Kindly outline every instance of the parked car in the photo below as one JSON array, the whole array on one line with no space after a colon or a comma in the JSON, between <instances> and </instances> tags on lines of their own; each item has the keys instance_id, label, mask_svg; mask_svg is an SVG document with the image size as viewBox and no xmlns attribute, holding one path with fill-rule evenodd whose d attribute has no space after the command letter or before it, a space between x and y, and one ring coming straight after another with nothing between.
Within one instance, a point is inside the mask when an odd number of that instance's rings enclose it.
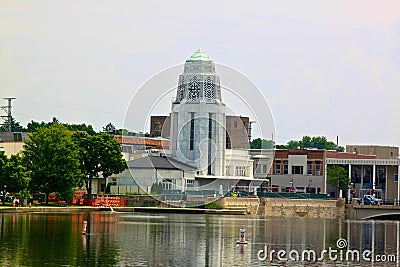
<instances>
[{"instance_id":1,"label":"parked car","mask_svg":"<svg viewBox=\"0 0 400 267\"><path fill-rule=\"evenodd\" d=\"M6 193L5 196L5 202L12 202L14 199L16 197L8 193ZM3 202L3 192L0 192L0 202Z\"/></svg>"},{"instance_id":2,"label":"parked car","mask_svg":"<svg viewBox=\"0 0 400 267\"><path fill-rule=\"evenodd\" d=\"M371 195L364 195L364 196L361 201L361 199L359 199L359 203L360 205L362 200L363 200L364 205L376 205L378 204L378 200L375 196Z\"/></svg>"}]
</instances>

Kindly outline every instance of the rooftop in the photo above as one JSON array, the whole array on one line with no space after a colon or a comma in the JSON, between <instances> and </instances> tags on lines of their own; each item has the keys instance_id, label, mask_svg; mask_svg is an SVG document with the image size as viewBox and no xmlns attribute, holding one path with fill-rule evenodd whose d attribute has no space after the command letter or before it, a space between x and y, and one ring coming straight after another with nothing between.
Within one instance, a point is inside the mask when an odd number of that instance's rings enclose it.
<instances>
[{"instance_id":1,"label":"rooftop","mask_svg":"<svg viewBox=\"0 0 400 267\"><path fill-rule=\"evenodd\" d=\"M156 156L150 155L145 157L144 157L133 160L128 162L128 167L130 168L153 169L164 169L177 170L192 171L196 171L196 168L182 162L176 160L172 158L164 156Z\"/></svg>"},{"instance_id":2,"label":"rooftop","mask_svg":"<svg viewBox=\"0 0 400 267\"><path fill-rule=\"evenodd\" d=\"M186 62L201 61L213 61L208 57L210 56L208 56L200 49L198 49L191 57L186 60Z\"/></svg>"}]
</instances>

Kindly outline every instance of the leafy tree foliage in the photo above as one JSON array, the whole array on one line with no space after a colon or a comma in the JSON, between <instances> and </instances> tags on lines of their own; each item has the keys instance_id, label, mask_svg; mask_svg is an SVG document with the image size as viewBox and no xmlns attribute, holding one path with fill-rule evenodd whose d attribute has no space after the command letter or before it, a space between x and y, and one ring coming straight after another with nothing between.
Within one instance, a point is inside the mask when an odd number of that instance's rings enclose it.
<instances>
[{"instance_id":1,"label":"leafy tree foliage","mask_svg":"<svg viewBox=\"0 0 400 267\"><path fill-rule=\"evenodd\" d=\"M23 192L28 191L31 173L26 167L23 161L21 154L11 155L8 161L5 171L8 179L7 187L9 192L14 192L20 195L23 195Z\"/></svg>"},{"instance_id":2,"label":"leafy tree foliage","mask_svg":"<svg viewBox=\"0 0 400 267\"><path fill-rule=\"evenodd\" d=\"M327 171L327 183L333 186L338 190L347 190L350 183L350 179L349 179L347 170L343 167L341 166L335 165L333 166L328 166Z\"/></svg>"},{"instance_id":3,"label":"leafy tree foliage","mask_svg":"<svg viewBox=\"0 0 400 267\"><path fill-rule=\"evenodd\" d=\"M28 191L28 189L30 178L30 173L27 169L23 164L21 154L13 155L8 159L3 150L0 153L0 187L1 185L0 191L7 190L7 192L12 192L17 193L22 195L22 192ZM3 197L3 206L5 199Z\"/></svg>"},{"instance_id":4,"label":"leafy tree foliage","mask_svg":"<svg viewBox=\"0 0 400 267\"><path fill-rule=\"evenodd\" d=\"M163 194L163 191L162 182L158 182L160 183L153 183L151 187L151 194Z\"/></svg>"},{"instance_id":5,"label":"leafy tree foliage","mask_svg":"<svg viewBox=\"0 0 400 267\"><path fill-rule=\"evenodd\" d=\"M123 159L119 143L114 139L113 135L106 133L101 133L91 136L85 132L76 132L73 136L73 140L78 145L81 165L81 169L84 174L84 179L89 196L89 198L92 192L92 182L93 178L97 178L100 174L105 178L110 176L110 175L119 173L128 167L127 166L125 160Z\"/></svg>"},{"instance_id":6,"label":"leafy tree foliage","mask_svg":"<svg viewBox=\"0 0 400 267\"><path fill-rule=\"evenodd\" d=\"M319 136L313 137L307 136L303 136L302 140L298 141L294 140L289 141L286 145L280 145L276 147L279 148L286 149L307 148L323 149L328 150L336 150L336 148L339 152L343 152L345 151L344 147L340 146L337 148L335 143L331 141L328 141L326 137L324 136Z\"/></svg>"},{"instance_id":7,"label":"leafy tree foliage","mask_svg":"<svg viewBox=\"0 0 400 267\"><path fill-rule=\"evenodd\" d=\"M250 144L250 148L253 149L272 149L274 146L274 142L271 140L267 140L259 138L252 140Z\"/></svg>"},{"instance_id":8,"label":"leafy tree foliage","mask_svg":"<svg viewBox=\"0 0 400 267\"><path fill-rule=\"evenodd\" d=\"M117 132L116 128L111 122L109 123L105 126L103 128L103 132L105 132L111 134L116 134Z\"/></svg>"},{"instance_id":9,"label":"leafy tree foliage","mask_svg":"<svg viewBox=\"0 0 400 267\"><path fill-rule=\"evenodd\" d=\"M23 132L25 131L24 127L20 125L20 122L16 121L14 117L12 117L11 120L11 131L14 132ZM5 132L5 128L4 126L0 126L0 132Z\"/></svg>"},{"instance_id":10,"label":"leafy tree foliage","mask_svg":"<svg viewBox=\"0 0 400 267\"><path fill-rule=\"evenodd\" d=\"M48 195L52 192L57 192L62 196L68 197L72 189L77 186L81 185L82 179L82 174L80 166L80 160L78 148L72 140L72 132L62 125L55 122L48 127L41 127L35 132L30 134L28 139L25 142L23 154L24 154L28 169L31 170L31 185L32 190L39 191L46 194L46 205L48 202Z\"/></svg>"},{"instance_id":11,"label":"leafy tree foliage","mask_svg":"<svg viewBox=\"0 0 400 267\"><path fill-rule=\"evenodd\" d=\"M7 156L6 156L4 151L0 151L0 190L2 193L6 193L2 191L4 190L4 189L7 184L6 178L7 178L6 172L6 168L8 160ZM4 206L5 199L3 196L3 204Z\"/></svg>"},{"instance_id":12,"label":"leafy tree foliage","mask_svg":"<svg viewBox=\"0 0 400 267\"><path fill-rule=\"evenodd\" d=\"M83 123L81 124L74 124L60 123L60 122L57 118L53 117L52 121L47 123L42 121L41 123L32 120L27 126L27 132L35 132L39 129L45 127L49 127L55 124L61 124L65 126L68 130L75 131L84 131L91 135L95 135L96 133L91 125L87 125Z\"/></svg>"},{"instance_id":13,"label":"leafy tree foliage","mask_svg":"<svg viewBox=\"0 0 400 267\"><path fill-rule=\"evenodd\" d=\"M67 127L67 129L71 130L72 131L84 131L88 133L90 135L95 135L96 133L93 128L92 125L87 125L83 123L81 124L62 124Z\"/></svg>"}]
</instances>

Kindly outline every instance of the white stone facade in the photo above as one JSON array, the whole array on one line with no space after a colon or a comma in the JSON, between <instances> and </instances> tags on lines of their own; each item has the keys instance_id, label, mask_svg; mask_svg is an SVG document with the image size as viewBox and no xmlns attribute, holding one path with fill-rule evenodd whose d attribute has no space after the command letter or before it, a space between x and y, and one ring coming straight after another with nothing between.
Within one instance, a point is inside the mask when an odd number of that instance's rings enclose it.
<instances>
[{"instance_id":1,"label":"white stone facade","mask_svg":"<svg viewBox=\"0 0 400 267\"><path fill-rule=\"evenodd\" d=\"M215 66L213 61L206 56L200 49L191 57L186 61L183 74L179 75L178 91L175 99L172 104L171 117L171 154L179 161L189 164L198 169L200 175L217 176L223 176L225 168L225 153L226 141L225 118L225 106L221 100L221 93L219 76L215 74Z\"/></svg>"}]
</instances>

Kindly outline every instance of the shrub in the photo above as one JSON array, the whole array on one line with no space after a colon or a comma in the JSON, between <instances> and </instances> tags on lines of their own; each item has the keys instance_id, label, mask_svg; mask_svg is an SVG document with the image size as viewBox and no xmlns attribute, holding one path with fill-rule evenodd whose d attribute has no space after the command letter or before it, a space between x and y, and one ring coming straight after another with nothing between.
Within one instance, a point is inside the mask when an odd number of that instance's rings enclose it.
<instances>
[{"instance_id":1,"label":"shrub","mask_svg":"<svg viewBox=\"0 0 400 267\"><path fill-rule=\"evenodd\" d=\"M205 204L205 209L222 209L223 207L219 205L214 202L209 203Z\"/></svg>"}]
</instances>

